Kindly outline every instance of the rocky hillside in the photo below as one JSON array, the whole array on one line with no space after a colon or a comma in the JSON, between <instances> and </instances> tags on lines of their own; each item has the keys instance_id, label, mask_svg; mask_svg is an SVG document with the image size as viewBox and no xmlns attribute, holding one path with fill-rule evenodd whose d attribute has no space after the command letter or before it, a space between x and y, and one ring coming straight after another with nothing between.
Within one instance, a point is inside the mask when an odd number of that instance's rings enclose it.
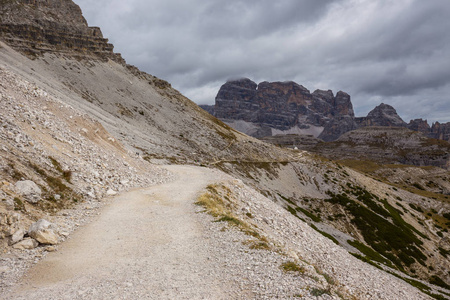
<instances>
[{"instance_id":1,"label":"rocky hillside","mask_svg":"<svg viewBox=\"0 0 450 300\"><path fill-rule=\"evenodd\" d=\"M340 138L333 142L323 143L318 143L313 147L308 147L311 151L319 153L327 157L335 159L352 159L367 160L384 164L400 164L420 166L435 166L450 170L450 143L445 141L425 137L422 133L399 127L379 127L365 127L343 134Z\"/></svg>"},{"instance_id":2,"label":"rocky hillside","mask_svg":"<svg viewBox=\"0 0 450 300\"><path fill-rule=\"evenodd\" d=\"M312 94L305 88L293 82L263 82L258 85L247 78L229 81L220 88L215 100L215 105L202 105L201 107L237 130L258 138L288 134L311 135L325 141L334 141L347 132L358 128L370 126L405 127L415 131L419 131L431 138L449 141L450 122L442 124L436 122L430 127L427 122L421 119L411 120L409 124L404 122L393 107L383 103L375 108L365 117L355 117L349 94L339 91L335 97L332 91L316 90Z\"/></svg>"},{"instance_id":3,"label":"rocky hillside","mask_svg":"<svg viewBox=\"0 0 450 300\"><path fill-rule=\"evenodd\" d=\"M29 34L28 24L52 33L55 28L78 28L83 35L90 31L80 12L71 1L37 1L2 1L2 32L0 46L0 65L2 78L0 86L2 108L0 133L2 144L0 151L2 192L1 214L2 245L6 256L0 259L14 265L24 253L51 251L45 242L38 246L29 232L29 225L43 218L61 226L57 236L60 240L87 216L103 195L132 187L151 184L166 180L170 176L154 165L163 163L194 164L219 169L242 181L244 185L271 200L276 208L295 217L296 221L313 229L311 240L324 235L355 256L347 258L350 266L357 258L383 270L384 277L401 277L420 298L425 297L416 287L438 299L449 292L450 248L448 232L450 206L448 198L440 189L446 185L437 181L433 190L409 190L399 184L379 181L329 160L305 152L279 148L239 133L210 115L171 87L169 83L127 65L114 54L99 54L95 47L79 49L77 42L80 37L72 32L65 35L64 47L51 44L52 38L43 42L40 35ZM246 97L224 102L233 109L248 107L251 103L245 100L262 94L282 98L276 106L262 100L258 104L274 120L281 131L294 123L300 130L299 118L308 122L309 129L323 126L321 118L354 118L348 94L319 91L311 93L295 83L257 84L245 80L230 88L241 91ZM376 295L375 287L348 290L349 297L361 294L363 290ZM23 240L35 250L21 250L12 248ZM247 216L262 219L257 210L250 208ZM24 29L13 33L11 24L25 24ZM281 231L283 221L266 220ZM292 243L307 247L302 239L292 236ZM0 272L1 279L11 273L11 269L2 268ZM308 261L314 255L306 253L301 259ZM22 181L33 187L24 191ZM359 280L350 275L342 281ZM357 263L372 271L373 266ZM304 109L304 114L296 113L295 109ZM446 180L448 173L437 175ZM327 112L320 116L319 107ZM332 277L335 268L328 269ZM225 89L222 97L228 97Z\"/></svg>"}]
</instances>

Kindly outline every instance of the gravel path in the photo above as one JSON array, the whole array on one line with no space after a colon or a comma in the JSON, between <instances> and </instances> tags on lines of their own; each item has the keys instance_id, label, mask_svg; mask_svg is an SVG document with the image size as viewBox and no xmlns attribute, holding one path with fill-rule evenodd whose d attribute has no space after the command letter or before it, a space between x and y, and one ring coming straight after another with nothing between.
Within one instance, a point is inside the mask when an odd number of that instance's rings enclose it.
<instances>
[{"instance_id":1,"label":"gravel path","mask_svg":"<svg viewBox=\"0 0 450 300\"><path fill-rule=\"evenodd\" d=\"M196 213L197 208L192 204L198 194L206 185L211 177L211 171L192 167L174 166L169 169L179 176L175 181L145 189L136 190L117 197L111 204L106 207L95 221L74 233L71 239L62 245L58 252L51 253L42 261L30 270L23 282L19 284L9 298L20 299L71 299L78 298L129 299L141 297L151 299L229 299L233 288L214 271L216 267L210 259L210 243L203 233L203 226L196 220L202 216Z\"/></svg>"},{"instance_id":2,"label":"gravel path","mask_svg":"<svg viewBox=\"0 0 450 300\"><path fill-rule=\"evenodd\" d=\"M425 295L400 280L359 261L283 209L235 179L217 170L188 166L170 166L166 168L176 176L173 181L144 189L138 189L118 196L100 210L100 214L90 223L73 233L68 241L62 244L57 252L52 252L32 268L4 299L310 299L319 300L356 298L361 299L429 299ZM225 222L215 222L213 217L201 212L202 208L193 204L205 187L213 183L223 184L228 193L230 203L239 217L244 218L269 239L270 250L249 247L257 240ZM302 271L286 272L281 267L285 262L297 261Z\"/></svg>"}]
</instances>

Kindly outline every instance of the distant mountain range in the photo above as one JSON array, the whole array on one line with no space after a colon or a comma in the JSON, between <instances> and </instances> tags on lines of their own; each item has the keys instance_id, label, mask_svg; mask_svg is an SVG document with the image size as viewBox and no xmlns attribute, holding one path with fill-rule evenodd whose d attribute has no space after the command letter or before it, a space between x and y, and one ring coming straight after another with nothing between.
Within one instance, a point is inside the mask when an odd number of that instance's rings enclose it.
<instances>
[{"instance_id":1,"label":"distant mountain range","mask_svg":"<svg viewBox=\"0 0 450 300\"><path fill-rule=\"evenodd\" d=\"M375 108L365 117L355 117L350 95L340 90L335 96L331 90L317 90L312 93L303 86L291 81L285 82L262 82L257 84L249 79L245 78L226 82L220 89L215 100L215 105L201 105L202 108L237 130L258 138L283 134L294 134L311 135L325 141L333 141L339 138L342 134L362 127L373 126L404 127L416 131L422 132L426 137L450 141L450 122L444 123L435 122L430 126L426 120L418 119L412 120L408 123L402 120L393 107L383 103Z\"/></svg>"}]
</instances>

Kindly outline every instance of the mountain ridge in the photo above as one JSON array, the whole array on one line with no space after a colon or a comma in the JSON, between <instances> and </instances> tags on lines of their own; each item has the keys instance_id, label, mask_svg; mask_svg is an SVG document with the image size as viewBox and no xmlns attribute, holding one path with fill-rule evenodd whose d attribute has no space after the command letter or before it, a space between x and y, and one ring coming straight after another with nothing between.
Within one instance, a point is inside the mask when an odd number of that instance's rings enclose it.
<instances>
[{"instance_id":1,"label":"mountain ridge","mask_svg":"<svg viewBox=\"0 0 450 300\"><path fill-rule=\"evenodd\" d=\"M263 89L270 89L277 92L267 93L259 90L259 85L247 78L229 81L218 90L214 105L199 105L204 109L238 130L241 129L245 133L259 138L279 134L310 134L325 141L333 141L346 132L368 126L393 126L404 127L424 133L427 137L450 141L450 122L444 123L435 122L430 126L426 120L419 119L411 120L408 124L403 121L392 106L382 103L369 112L366 117L355 117L350 97L347 93L340 91L335 96L331 90L317 90L311 93L305 88L294 82L275 82L271 83L265 82L260 83ZM295 87L301 87L304 97L303 101L293 101L285 95L296 94ZM250 93L233 88L242 82L247 82L252 88L246 90ZM239 126L236 121L243 121L248 123L247 127ZM290 89L280 87L290 85Z\"/></svg>"}]
</instances>

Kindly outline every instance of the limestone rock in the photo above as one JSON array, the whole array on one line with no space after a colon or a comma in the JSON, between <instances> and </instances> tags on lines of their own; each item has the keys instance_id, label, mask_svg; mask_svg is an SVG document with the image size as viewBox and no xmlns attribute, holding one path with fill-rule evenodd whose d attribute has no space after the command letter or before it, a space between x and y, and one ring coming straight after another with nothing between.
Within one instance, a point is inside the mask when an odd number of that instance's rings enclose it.
<instances>
[{"instance_id":1,"label":"limestone rock","mask_svg":"<svg viewBox=\"0 0 450 300\"><path fill-rule=\"evenodd\" d=\"M112 189L107 189L109 190L105 193L109 196L113 196L117 194L117 192Z\"/></svg>"},{"instance_id":2,"label":"limestone rock","mask_svg":"<svg viewBox=\"0 0 450 300\"><path fill-rule=\"evenodd\" d=\"M29 236L37 240L39 243L44 244L49 244L53 245L58 243L58 236L56 232L55 231L55 226L51 223L47 221L44 219L40 219L40 220L36 222L31 225L28 231Z\"/></svg>"},{"instance_id":3,"label":"limestone rock","mask_svg":"<svg viewBox=\"0 0 450 300\"><path fill-rule=\"evenodd\" d=\"M27 238L13 245L13 248L16 249L23 250L32 249L36 248L39 244L35 239L29 238Z\"/></svg>"},{"instance_id":4,"label":"limestone rock","mask_svg":"<svg viewBox=\"0 0 450 300\"><path fill-rule=\"evenodd\" d=\"M92 56L104 59L111 59L124 64L124 61L120 54L113 53L113 45L108 43L108 39L104 38L99 27L89 27L78 5L71 1L45 0L21 0L17 1L2 1L0 21L0 37L14 48L29 56L39 56L46 52L59 53L66 54L71 53L78 56Z\"/></svg>"},{"instance_id":5,"label":"limestone rock","mask_svg":"<svg viewBox=\"0 0 450 300\"><path fill-rule=\"evenodd\" d=\"M24 180L26 181L21 181L17 182L15 186L18 193L22 195L25 199L26 200L31 203L38 203L41 198L42 191L41 190L34 182L29 180Z\"/></svg>"},{"instance_id":6,"label":"limestone rock","mask_svg":"<svg viewBox=\"0 0 450 300\"><path fill-rule=\"evenodd\" d=\"M19 229L12 235L10 241L10 245L13 245L23 240L25 233L26 233L25 230L21 229Z\"/></svg>"}]
</instances>

